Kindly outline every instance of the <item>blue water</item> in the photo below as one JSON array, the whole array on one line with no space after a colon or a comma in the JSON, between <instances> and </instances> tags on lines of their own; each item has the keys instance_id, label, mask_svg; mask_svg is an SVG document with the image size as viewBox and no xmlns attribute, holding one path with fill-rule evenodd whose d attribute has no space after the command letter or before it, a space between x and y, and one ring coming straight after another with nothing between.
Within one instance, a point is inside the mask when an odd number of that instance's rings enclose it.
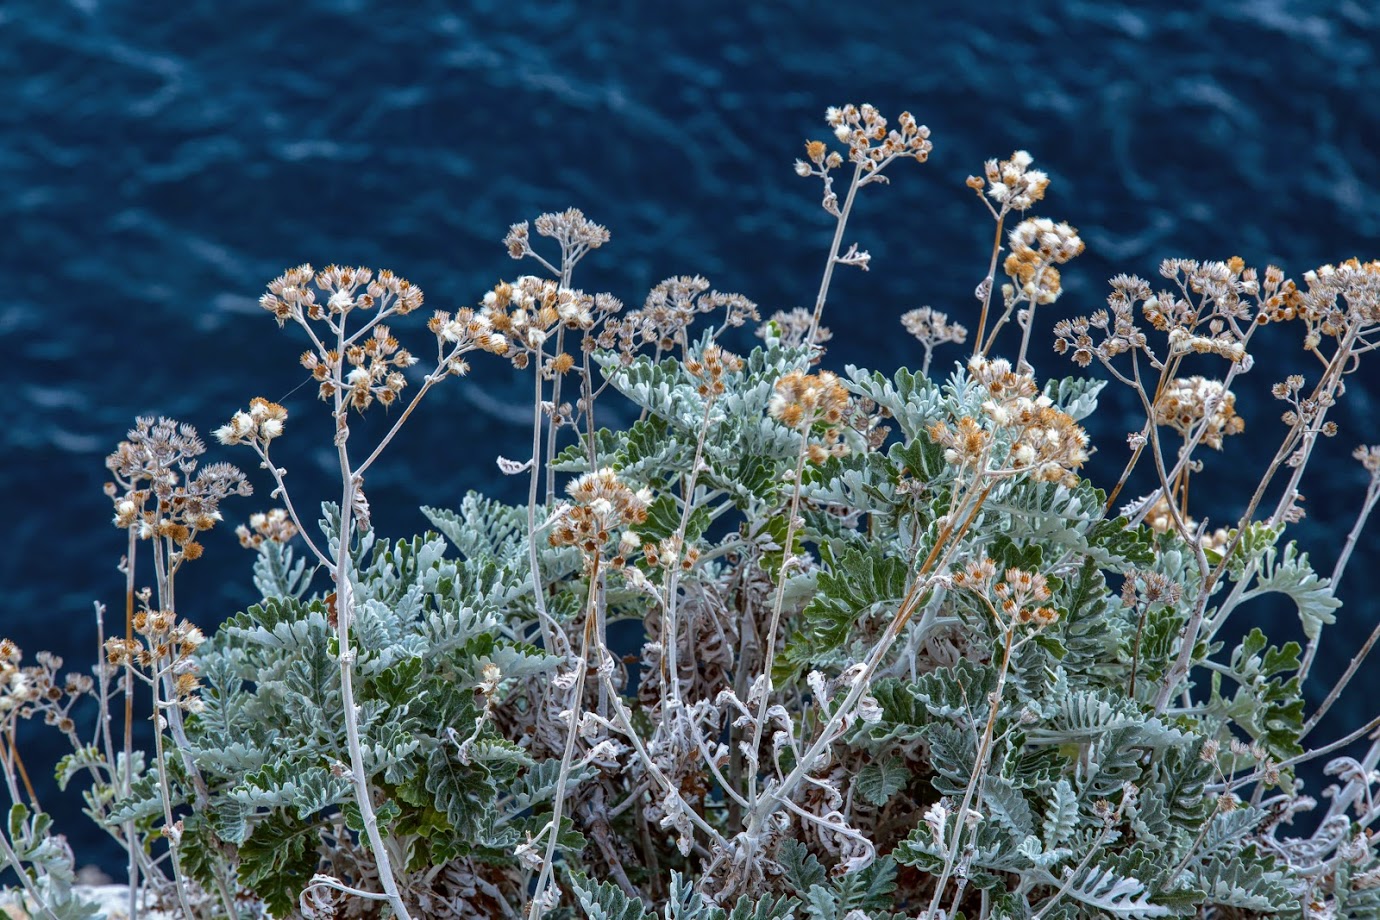
<instances>
[{"instance_id":1,"label":"blue water","mask_svg":"<svg viewBox=\"0 0 1380 920\"><path fill-rule=\"evenodd\" d=\"M9 292L0 302L12 419L0 425L7 549L0 557L0 627L30 652L50 647L84 668L94 656L93 600L119 605L121 535L110 526L102 460L138 414L170 414L208 431L257 394L284 401L293 414L283 455L301 505L327 497L330 462L318 406L294 361L304 344L256 306L264 281L304 260L390 267L421 285L436 308L471 304L490 283L519 272L498 243L511 222L574 205L612 229L613 243L584 262L576 283L639 303L648 286L672 274L696 272L773 310L812 302L830 229L816 186L789 168L828 104L869 101L891 114L908 107L934 131L929 164L897 164L891 188L866 188L848 235L873 253L873 271L838 276L830 312L837 335L828 361L888 368L920 360L895 321L903 310L926 303L972 323L972 289L985 269L991 226L962 180L986 159L1026 147L1054 180L1041 214L1075 224L1089 248L1065 273L1066 293L1050 317L1095 309L1117 271L1152 277L1167 255L1274 262L1296 275L1327 260L1379 257L1380 15L1371 3L1216 2L1210 12L1175 3L818 3L210 2L7 0L0 7L0 260ZM492 455L522 456L528 436L525 384L500 362L478 360L475 374L424 407L370 485L377 522L388 532L421 527L417 504L454 502L469 487L501 490ZM1380 440L1374 418L1380 375L1364 371L1333 418L1343 427L1305 486L1310 517L1301 531L1320 568L1328 572L1364 487L1351 447ZM1249 434L1229 443L1216 473L1204 473L1203 492L1239 503L1279 428L1268 385L1303 364L1283 334L1241 389ZM246 557L225 527L183 582L181 612L209 626L251 598ZM1371 530L1343 587L1345 624L1322 650L1318 673L1339 671L1374 622L1380 540ZM1115 477L1135 406L1118 397L1101 413L1094 476ZM89 858L110 862L69 802L49 803ZM225 508L230 519L268 506L262 495ZM1350 712L1331 726L1330 739L1365 713ZM1070 366L1050 356L1040 370L1063 374ZM21 735L39 748L47 736L36 726Z\"/></svg>"}]
</instances>

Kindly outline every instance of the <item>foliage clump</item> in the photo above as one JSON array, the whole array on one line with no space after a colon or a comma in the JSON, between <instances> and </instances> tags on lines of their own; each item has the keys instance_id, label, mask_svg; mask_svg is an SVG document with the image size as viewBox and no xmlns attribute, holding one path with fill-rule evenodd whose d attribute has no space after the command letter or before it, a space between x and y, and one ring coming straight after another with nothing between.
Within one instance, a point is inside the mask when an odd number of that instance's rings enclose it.
<instances>
[{"instance_id":1,"label":"foliage clump","mask_svg":"<svg viewBox=\"0 0 1380 920\"><path fill-rule=\"evenodd\" d=\"M90 916L72 885L71 854L35 809L13 741L16 719L41 715L73 741L59 779L83 782L90 815L128 850L132 909L153 902L181 916L838 920L925 918L1375 917L1380 911L1380 866L1371 837L1380 752L1373 721L1337 742L1310 746L1310 734L1360 666L1369 643L1310 715L1302 693L1357 533L1380 494L1380 450L1357 451L1371 479L1356 525L1331 576L1318 576L1286 531L1301 516L1299 484L1319 438L1337 431L1326 417L1380 326L1380 263L1327 265L1296 282L1241 262L1166 261L1164 291L1139 278L1115 277L1106 308L1056 323L1057 351L1131 388L1145 411L1124 471L1108 495L1082 474L1092 448L1084 425L1105 382L1076 377L1039 383L1026 357L1036 313L1062 296L1061 271L1085 246L1073 227L1024 213L1044 199L1050 179L1020 150L967 180L996 223L971 349L944 380L928 376L933 349L968 344L968 328L925 306L898 317L922 346L922 371L824 370L822 316L834 268L871 262L843 237L856 194L901 159L927 160L930 132L905 113L894 128L870 105L827 110L840 149L810 140L795 172L819 179L836 231L815 305L760 318L756 304L688 275L658 284L640 310L572 286L576 265L611 236L575 209L512 226L506 250L546 272L496 284L474 309L432 314L430 370L391 331L424 302L420 288L386 270L299 265L271 283L261 305L310 341L301 361L333 419L341 494L310 527L270 452L289 433L288 409L257 397L214 435L257 456L279 504L239 527L262 599L206 636L177 615L176 575L248 480L226 463L196 469L204 445L187 425L143 419L110 459L116 526L128 532L126 632L104 639L108 660L90 676L57 677L61 662L0 644L0 715L12 811L3 846L33 908L60 919ZM533 381L532 455L498 462L504 474L527 477L528 501L512 506L472 492L456 509L424 508L434 532L390 540L372 526L366 475L429 390L469 371L476 351L502 357ZM1241 518L1208 532L1214 510L1192 488L1202 445L1217 450L1244 426L1231 385L1252 367L1249 342L1265 324L1299 323L1315 379L1290 374L1273 391L1286 404L1281 441ZM1262 595L1283 594L1297 606L1301 642L1227 628ZM1368 754L1331 760L1327 810L1310 833L1290 823L1315 807L1295 769L1369 734ZM131 746L136 685L150 692L156 720L152 753ZM638 414L626 428L598 428L594 406L615 393ZM84 738L68 713L87 694L102 704L96 732ZM357 416L387 410L390 424L373 445L358 446ZM610 648L610 628L623 620L641 627L640 649ZM997 335L1013 322L1021 333L1014 360L995 356ZM739 356L731 329L753 323L761 343ZM1118 507L1138 468L1150 492ZM560 249L543 257L532 232Z\"/></svg>"}]
</instances>

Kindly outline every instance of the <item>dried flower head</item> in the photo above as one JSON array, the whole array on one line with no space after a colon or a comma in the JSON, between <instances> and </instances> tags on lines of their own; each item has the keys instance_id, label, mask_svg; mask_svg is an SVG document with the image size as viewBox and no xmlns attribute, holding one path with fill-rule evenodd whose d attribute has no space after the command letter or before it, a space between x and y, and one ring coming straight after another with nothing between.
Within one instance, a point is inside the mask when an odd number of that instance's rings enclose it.
<instances>
[{"instance_id":1,"label":"dried flower head","mask_svg":"<svg viewBox=\"0 0 1380 920\"><path fill-rule=\"evenodd\" d=\"M1058 612L1044 603L1053 596L1045 575L1013 567L1005 572L1004 579L993 587L992 592L997 600L1000 612L1011 624L1032 626L1038 629L1051 625L1058 620Z\"/></svg>"},{"instance_id":2,"label":"dried flower head","mask_svg":"<svg viewBox=\"0 0 1380 920\"><path fill-rule=\"evenodd\" d=\"M304 264L287 271L268 285L268 291L260 299L260 306L274 314L281 327L289 319L300 324L310 321L326 321L334 324L356 309L405 314L419 308L423 301L422 291L389 270L380 270L377 274L365 267L344 267L331 265L315 273L310 264ZM326 304L322 306L312 285L326 296Z\"/></svg>"},{"instance_id":3,"label":"dried flower head","mask_svg":"<svg viewBox=\"0 0 1380 920\"><path fill-rule=\"evenodd\" d=\"M442 312L433 319L433 330L439 335L459 336L466 328L476 345L494 353L507 355L515 368L524 369L538 356L542 357L541 373L548 378L563 373L574 366L574 358L566 352L547 348L548 341L557 342L559 330L574 330L588 334L606 314L622 308L615 298L588 295L582 291L562 286L554 281L524 274L512 282L501 282L483 295L481 312L476 316L463 312L453 322Z\"/></svg>"},{"instance_id":4,"label":"dried flower head","mask_svg":"<svg viewBox=\"0 0 1380 920\"><path fill-rule=\"evenodd\" d=\"M1316 350L1324 337L1341 341L1349 334L1358 335L1375 328L1380 322L1380 261L1362 262L1354 258L1335 265L1327 264L1304 274L1303 279L1307 286L1301 290L1292 282L1284 282L1279 298L1272 311L1262 311L1260 318L1266 321L1299 317L1306 325L1305 349Z\"/></svg>"},{"instance_id":5,"label":"dried flower head","mask_svg":"<svg viewBox=\"0 0 1380 920\"><path fill-rule=\"evenodd\" d=\"M803 430L820 421L833 425L841 420L848 401L848 392L833 373L826 371L815 374L806 374L801 371L792 371L777 381L768 408L769 415L790 427Z\"/></svg>"},{"instance_id":6,"label":"dried flower head","mask_svg":"<svg viewBox=\"0 0 1380 920\"><path fill-rule=\"evenodd\" d=\"M323 400L337 399L361 412L376 401L386 406L396 401L408 382L402 371L417 363L417 358L401 346L382 319L419 310L425 299L421 289L391 271L331 265L315 273L307 264L289 270L271 283L259 303L277 316L280 326L289 318L307 328L315 348L302 354L299 361L318 384L318 395ZM266 442L282 430L280 424L252 425L240 413L216 433L225 443ZM357 332L346 336L347 317L356 311L366 311L372 314ZM319 322L327 326L330 334L321 334L309 324ZM319 301L312 285L325 296L324 304ZM344 347L330 347L329 343L342 341Z\"/></svg>"},{"instance_id":7,"label":"dried flower head","mask_svg":"<svg viewBox=\"0 0 1380 920\"><path fill-rule=\"evenodd\" d=\"M298 529L285 509L275 508L267 512L254 513L249 517L248 526L242 524L236 528L236 534L241 545L246 548L258 549L266 542L285 544L298 534Z\"/></svg>"},{"instance_id":8,"label":"dried flower head","mask_svg":"<svg viewBox=\"0 0 1380 920\"><path fill-rule=\"evenodd\" d=\"M832 129L836 139L848 146L848 160L856 164L857 187L874 181L887 182L883 170L897 158L909 158L925 163L932 149L928 127L917 123L909 112L902 112L897 121L899 129L888 130L887 121L872 105L829 107L826 111L826 121ZM819 177L823 183L823 209L837 217L842 216L831 172L844 164L844 158L838 151L830 151L824 141L810 140L805 145L807 160L796 160L794 171L801 177ZM857 251L856 244L848 253L838 258L839 262L867 268L868 254Z\"/></svg>"},{"instance_id":9,"label":"dried flower head","mask_svg":"<svg viewBox=\"0 0 1380 920\"><path fill-rule=\"evenodd\" d=\"M193 427L165 418L139 418L127 437L105 461L115 480L104 489L115 505L114 524L122 529L135 529L140 539L166 538L184 559L196 559L203 549L196 539L198 533L212 529L222 518L218 504L229 495L249 496L253 492L243 473L231 464L217 463L198 468L197 459L206 449Z\"/></svg>"},{"instance_id":10,"label":"dried flower head","mask_svg":"<svg viewBox=\"0 0 1380 920\"><path fill-rule=\"evenodd\" d=\"M683 350L689 346L688 328L698 317L721 309L725 311L724 327L744 325L748 320L759 320L756 304L741 295L711 291L709 281L701 276L678 276L664 280L651 289L642 308L624 315L618 322L607 327L601 347L611 347L616 336L618 349L629 359L643 346L652 345L659 352L667 352L679 345Z\"/></svg>"},{"instance_id":11,"label":"dried flower head","mask_svg":"<svg viewBox=\"0 0 1380 920\"><path fill-rule=\"evenodd\" d=\"M590 566L612 540L620 540L626 530L644 522L651 499L651 491L644 489L636 490L621 480L615 470L605 468L580 476L568 485L567 492L574 503L553 530L549 538L551 546L576 546Z\"/></svg>"},{"instance_id":12,"label":"dried flower head","mask_svg":"<svg viewBox=\"0 0 1380 920\"><path fill-rule=\"evenodd\" d=\"M1029 153L1019 149L1007 160L988 159L984 166L985 177L970 176L966 184L980 195L984 194L999 205L1003 211L1012 210L1024 211L1043 198L1049 182L1048 176L1043 171L1030 169L1033 158Z\"/></svg>"},{"instance_id":13,"label":"dried flower head","mask_svg":"<svg viewBox=\"0 0 1380 920\"><path fill-rule=\"evenodd\" d=\"M314 271L311 265L305 263L294 268L290 268L268 285L268 292L260 297L260 305L274 314L280 328L290 319L300 322L305 314L314 319L322 315L316 301L316 293L309 286L314 277Z\"/></svg>"},{"instance_id":14,"label":"dried flower head","mask_svg":"<svg viewBox=\"0 0 1380 920\"><path fill-rule=\"evenodd\" d=\"M985 456L991 441L990 433L972 417L964 416L951 427L947 422L937 421L929 426L928 433L933 442L944 448L944 457L946 462L954 466L965 467L978 464Z\"/></svg>"},{"instance_id":15,"label":"dried flower head","mask_svg":"<svg viewBox=\"0 0 1380 920\"><path fill-rule=\"evenodd\" d=\"M966 339L968 330L962 325L949 322L947 314L925 306L908 311L902 315L901 320L903 327L928 349L943 343L962 344Z\"/></svg>"},{"instance_id":16,"label":"dried flower head","mask_svg":"<svg viewBox=\"0 0 1380 920\"><path fill-rule=\"evenodd\" d=\"M196 657L197 650L205 641L205 635L196 625L180 617L172 610L145 608L134 615L132 625L138 640L108 639L105 644L107 660L111 665L136 667L147 673L146 679L166 679L171 689L171 703L186 711L199 712L205 707L198 694L200 689L199 666Z\"/></svg>"},{"instance_id":17,"label":"dried flower head","mask_svg":"<svg viewBox=\"0 0 1380 920\"><path fill-rule=\"evenodd\" d=\"M1008 361L974 356L969 363L969 372L988 397L982 404L983 411L993 424L1007 431L1011 441L1006 460L1009 470L1029 473L1039 480L1063 483L1070 487L1076 483L1076 472L1087 461L1089 440L1085 430L1068 414L1054 407L1049 397L1041 394L1032 375L1014 370ZM950 432L942 422L931 427L931 434L954 453L949 462L965 465L976 461L985 451L988 435L970 418L966 426L961 419L959 432Z\"/></svg>"},{"instance_id":18,"label":"dried flower head","mask_svg":"<svg viewBox=\"0 0 1380 920\"><path fill-rule=\"evenodd\" d=\"M1056 322L1053 330L1056 337L1054 348L1058 354L1071 353L1072 359L1082 367L1090 364L1094 356L1104 362L1128 351L1147 348L1147 338L1134 321L1134 309L1137 304L1150 298L1150 287L1144 280L1134 276L1118 275L1110 280L1112 290L1107 299L1109 310L1098 310L1090 316L1081 316ZM1104 339L1099 343L1094 341L1090 330L1100 330Z\"/></svg>"},{"instance_id":19,"label":"dried flower head","mask_svg":"<svg viewBox=\"0 0 1380 920\"><path fill-rule=\"evenodd\" d=\"M1039 304L1052 303L1062 292L1061 275L1054 265L1066 263L1083 251L1084 245L1074 229L1064 222L1056 223L1046 218L1037 218L1024 220L1010 232L1008 239L1010 250L1002 268L1015 284L1015 290L1031 302Z\"/></svg>"},{"instance_id":20,"label":"dried flower head","mask_svg":"<svg viewBox=\"0 0 1380 920\"><path fill-rule=\"evenodd\" d=\"M744 365L741 358L723 349L716 344L709 344L699 356L688 356L684 363L686 371L699 382L697 390L702 397L712 398L723 395L726 389L724 382L725 377L738 373Z\"/></svg>"},{"instance_id":21,"label":"dried flower head","mask_svg":"<svg viewBox=\"0 0 1380 920\"><path fill-rule=\"evenodd\" d=\"M511 225L509 231L502 242L512 259L520 259L532 253L530 244L529 225L527 220Z\"/></svg>"},{"instance_id":22,"label":"dried flower head","mask_svg":"<svg viewBox=\"0 0 1380 920\"><path fill-rule=\"evenodd\" d=\"M808 459L814 463L821 463L830 456L841 456L847 452L847 446L842 441L845 415L849 406L849 392L833 373L825 371L808 375L801 371L793 371L778 379L768 405L768 412L771 417L790 427L806 433L816 430L819 440L810 442L806 448Z\"/></svg>"},{"instance_id":23,"label":"dried flower head","mask_svg":"<svg viewBox=\"0 0 1380 920\"><path fill-rule=\"evenodd\" d=\"M1014 567L1008 568L1001 581L996 581L996 565L992 559L984 557L971 561L951 575L951 582L955 588L970 591L984 598L989 608L1006 626L1025 625L1038 629L1051 625L1058 620L1058 612L1045 604L1053 596L1045 575Z\"/></svg>"},{"instance_id":24,"label":"dried flower head","mask_svg":"<svg viewBox=\"0 0 1380 920\"><path fill-rule=\"evenodd\" d=\"M545 213L536 218L534 226L538 234L555 239L564 249L579 250L589 250L598 248L609 241L610 237L609 231L605 227L587 219L581 210L573 207L559 213Z\"/></svg>"},{"instance_id":25,"label":"dried flower head","mask_svg":"<svg viewBox=\"0 0 1380 920\"><path fill-rule=\"evenodd\" d=\"M826 121L833 129L835 137L848 145L848 160L860 165L865 174L877 173L892 160L901 157L913 158L918 162L926 162L932 149L927 126L918 124L910 112L902 112L897 119L899 129L888 130L888 122L875 107L868 104L856 106L850 104L839 108L832 107L826 110ZM807 153L816 166L829 167L828 159L820 148L820 141L807 143Z\"/></svg>"},{"instance_id":26,"label":"dried flower head","mask_svg":"<svg viewBox=\"0 0 1380 920\"><path fill-rule=\"evenodd\" d=\"M505 336L495 331L489 317L468 308L462 308L453 315L446 311L436 311L428 322L428 328L437 337L438 355L438 367L444 367L449 374L462 377L469 372L469 364L463 357L467 352L477 349L501 356L508 355L509 343Z\"/></svg>"},{"instance_id":27,"label":"dried flower head","mask_svg":"<svg viewBox=\"0 0 1380 920\"><path fill-rule=\"evenodd\" d=\"M1380 446L1374 445L1370 446L1358 446L1353 452L1352 456L1360 462L1373 478L1380 478Z\"/></svg>"},{"instance_id":28,"label":"dried flower head","mask_svg":"<svg viewBox=\"0 0 1380 920\"><path fill-rule=\"evenodd\" d=\"M1077 483L1076 471L1081 468L1088 458L1088 437L1085 430L1066 413L1051 406L1030 405L1018 407L1013 414L1012 427L1018 432L1008 455L1011 468L1020 471L1028 470L1037 480L1062 483L1070 488Z\"/></svg>"},{"instance_id":29,"label":"dried flower head","mask_svg":"<svg viewBox=\"0 0 1380 920\"><path fill-rule=\"evenodd\" d=\"M251 402L248 410L237 411L228 423L215 430L213 434L220 443L231 445L256 442L265 446L283 433L287 410L282 406L261 397L255 397Z\"/></svg>"},{"instance_id":30,"label":"dried flower head","mask_svg":"<svg viewBox=\"0 0 1380 920\"><path fill-rule=\"evenodd\" d=\"M39 700L42 692L40 686L33 680L32 669L19 667L19 662L22 658L22 651L8 638L0 642L0 718L6 717Z\"/></svg>"},{"instance_id":31,"label":"dried flower head","mask_svg":"<svg viewBox=\"0 0 1380 920\"><path fill-rule=\"evenodd\" d=\"M1172 428L1186 438L1199 423L1206 420L1206 428L1201 441L1220 451L1224 437L1244 431L1244 420L1235 413L1235 396L1218 381L1196 376L1176 379L1165 388L1155 406L1155 423Z\"/></svg>"},{"instance_id":32,"label":"dried flower head","mask_svg":"<svg viewBox=\"0 0 1380 920\"><path fill-rule=\"evenodd\" d=\"M988 359L982 356L975 356L968 362L968 369L974 380L986 393L993 407L1008 408L1014 406L1018 400L1036 398L1040 390L1031 374L1017 371L1007 359ZM993 408L986 411L1004 425L1006 419Z\"/></svg>"},{"instance_id":33,"label":"dried flower head","mask_svg":"<svg viewBox=\"0 0 1380 920\"><path fill-rule=\"evenodd\" d=\"M600 247L610 240L608 229L590 220L579 209L571 208L559 213L543 213L536 218L533 225L539 235L556 240L562 250L558 268L533 250L528 221L512 224L502 243L512 259L532 258L559 277L569 279L571 270L590 251Z\"/></svg>"}]
</instances>

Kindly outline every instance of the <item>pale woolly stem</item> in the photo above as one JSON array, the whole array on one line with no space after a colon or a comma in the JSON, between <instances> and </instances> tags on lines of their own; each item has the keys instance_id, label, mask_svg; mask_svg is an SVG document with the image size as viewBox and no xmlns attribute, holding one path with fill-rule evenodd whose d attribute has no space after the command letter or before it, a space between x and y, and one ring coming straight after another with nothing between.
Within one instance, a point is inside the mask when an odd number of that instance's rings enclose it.
<instances>
[{"instance_id":1,"label":"pale woolly stem","mask_svg":"<svg viewBox=\"0 0 1380 920\"><path fill-rule=\"evenodd\" d=\"M979 324L974 339L973 357L987 354L983 345L984 334L989 313L992 293L995 283L995 272L1002 247L1001 243L1004 220L1010 208L1004 204L999 214L995 212L984 196L982 201L994 215L996 223L993 246L988 271L982 284L983 294Z\"/></svg>"},{"instance_id":2,"label":"pale woolly stem","mask_svg":"<svg viewBox=\"0 0 1380 920\"><path fill-rule=\"evenodd\" d=\"M126 660L123 685L124 691L124 720L122 745L123 761L119 781L121 796L127 799L131 792L131 770L133 751L133 714L134 684L132 660ZM125 564L126 586L125 634L126 654L133 644L133 627L135 586L136 530L131 526L128 531L128 547ZM139 863L135 851L142 852L137 842L135 822L131 819L124 824L124 830L128 855L127 868L129 890L129 914L131 918L138 918L137 897L139 886Z\"/></svg>"},{"instance_id":3,"label":"pale woolly stem","mask_svg":"<svg viewBox=\"0 0 1380 920\"><path fill-rule=\"evenodd\" d=\"M584 689L588 667L588 655L595 624L594 608L600 564L600 559L596 554L590 576L589 596L586 603L585 621L578 664L568 712L569 723L552 802L552 816L544 831L549 834L541 869L530 901L529 920L537 920L543 915L542 902L553 872L559 841L560 824L566 797L566 790L572 766L583 706Z\"/></svg>"},{"instance_id":4,"label":"pale woolly stem","mask_svg":"<svg viewBox=\"0 0 1380 920\"><path fill-rule=\"evenodd\" d=\"M793 547L796 534L803 472L809 445L807 428L800 432L801 443L796 462L785 542L782 548L782 558L771 616L767 630L761 680L762 684L750 746L751 757L758 758L773 682L771 677L776 651L776 641L783 610L785 589L789 571L794 561ZM755 760L747 766L748 793L747 798L751 803L757 804L757 764Z\"/></svg>"},{"instance_id":5,"label":"pale woolly stem","mask_svg":"<svg viewBox=\"0 0 1380 920\"><path fill-rule=\"evenodd\" d=\"M862 163L855 163L854 173L843 205L838 215L835 232L817 296L809 332L805 340L807 344L813 345L817 336L823 309L826 302L834 268L837 264L845 230L862 176Z\"/></svg>"},{"instance_id":6,"label":"pale woolly stem","mask_svg":"<svg viewBox=\"0 0 1380 920\"><path fill-rule=\"evenodd\" d=\"M353 529L354 496L358 487L347 450L349 431L347 418L348 408L343 403L344 381L337 379L333 391L337 458L342 477L342 492L337 539L337 552L332 574L335 585L342 701L353 792L380 880L390 905L399 920L412 920L400 894L388 850L379 829L370 791L359 737L358 712L353 691L353 669L354 653L350 645L350 630L353 613L353 566L350 554ZM343 321L336 327L339 353L344 354Z\"/></svg>"}]
</instances>

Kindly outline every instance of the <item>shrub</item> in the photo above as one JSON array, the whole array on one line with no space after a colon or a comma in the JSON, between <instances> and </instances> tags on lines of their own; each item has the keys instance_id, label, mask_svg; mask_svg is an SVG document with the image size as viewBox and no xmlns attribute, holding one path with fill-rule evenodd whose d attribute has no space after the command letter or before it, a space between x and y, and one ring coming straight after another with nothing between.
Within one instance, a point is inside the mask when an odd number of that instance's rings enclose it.
<instances>
[{"instance_id":1,"label":"shrub","mask_svg":"<svg viewBox=\"0 0 1380 920\"><path fill-rule=\"evenodd\" d=\"M11 643L0 649L11 817L3 842L30 904L54 918L89 916L72 884L71 855L31 809L13 739L15 720L40 714L73 742L59 779L84 783L89 814L129 851L130 897L188 917L650 918L1035 918L1299 915L1361 918L1380 914L1380 867L1371 840L1380 741L1361 759L1332 759L1328 809L1311 833L1289 836L1291 818L1318 805L1301 791L1295 769L1374 732L1376 719L1334 743L1311 744L1311 734L1361 665L1375 633L1310 715L1301 695L1357 534L1380 494L1380 448L1357 451L1371 478L1357 521L1331 577L1320 577L1288 536L1313 448L1380 320L1380 263L1327 265L1296 282L1241 262L1164 262L1164 289L1119 275L1103 310L1055 323L1057 350L1131 388L1146 413L1125 470L1108 494L1079 474L1091 448L1083 427L1105 382L1076 376L1039 385L1026 358L1036 314L1061 296L1060 268L1084 249L1070 226L1025 214L1043 200L1049 180L1022 151L967 180L996 226L971 347L944 380L928 373L934 349L968 345L968 329L925 307L900 317L923 349L921 371L822 370L823 312L835 266L868 267L868 253L841 245L856 194L904 159L927 160L930 132L903 113L894 129L870 105L827 112L838 147L812 140L795 171L820 181L837 226L815 307L760 317L755 303L691 276L664 280L637 310L573 287L574 269L610 235L575 209L512 226L504 245L543 273L496 284L475 308L426 320L437 353L427 369L392 333L423 307L422 291L389 271L300 265L270 283L261 305L308 338L302 360L333 420L341 491L312 527L271 453L288 431L286 408L256 397L214 436L256 456L279 504L239 528L262 600L205 637L176 613L176 576L248 480L229 464L198 465L205 446L188 425L142 418L109 460L116 526L127 532L125 632L108 637L96 677L66 676L51 655L26 668ZM457 509L424 508L434 532L391 540L372 527L366 475L428 392L471 365L502 358L533 381L532 456L498 464L527 483L528 501L513 506L471 492ZM1318 366L1273 388L1286 405L1280 442L1240 520L1212 531L1194 481L1208 449L1243 429L1231 384L1251 368L1250 339L1270 323L1293 323ZM1227 626L1266 593L1294 601L1304 644ZM158 718L151 752L132 746L134 693L148 693ZM594 409L614 392L638 413L625 429L598 428ZM633 655L609 648L609 626L637 622L645 639ZM87 694L101 703L95 732L83 738L68 713ZM385 411L389 421L377 442L360 446L359 415ZM1149 468L1153 491L1117 505L1136 467ZM762 344L734 355L728 330L752 323ZM1014 361L995 356L998 335L1015 325Z\"/></svg>"}]
</instances>

